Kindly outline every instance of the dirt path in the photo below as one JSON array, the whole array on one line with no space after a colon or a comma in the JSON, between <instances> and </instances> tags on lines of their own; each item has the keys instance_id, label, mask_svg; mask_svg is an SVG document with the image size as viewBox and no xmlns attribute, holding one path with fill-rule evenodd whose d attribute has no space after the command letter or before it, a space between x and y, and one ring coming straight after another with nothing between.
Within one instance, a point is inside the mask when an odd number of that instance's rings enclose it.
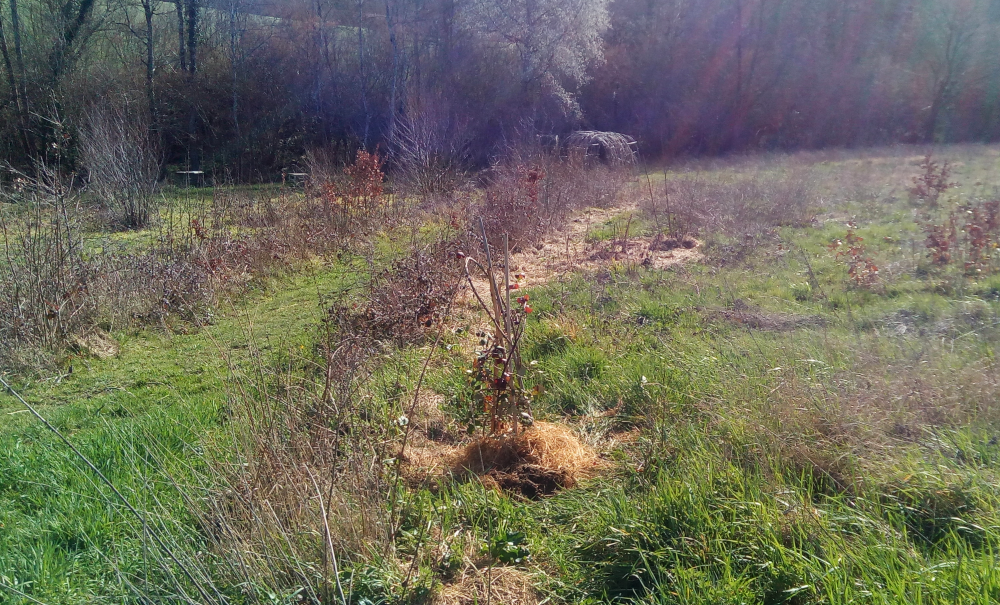
<instances>
[{"instance_id":1,"label":"dirt path","mask_svg":"<svg viewBox=\"0 0 1000 605\"><path fill-rule=\"evenodd\" d=\"M536 246L514 255L512 259L513 268L526 274L526 285L541 285L575 271L595 271L614 263L639 265L651 268L664 269L681 264L700 260L703 256L699 250L700 242L689 238L687 244L646 237L629 237L625 239L588 242L588 236L594 229L602 226L616 217L639 211L636 207L613 207L609 208L589 208L574 216L561 228L549 234Z\"/></svg>"},{"instance_id":2,"label":"dirt path","mask_svg":"<svg viewBox=\"0 0 1000 605\"><path fill-rule=\"evenodd\" d=\"M525 289L546 284L575 272L596 271L614 264L661 269L702 260L701 242L689 237L677 242L662 238L639 237L589 242L588 235L614 218L630 212L641 212L634 206L605 208L588 208L574 215L561 227L549 233L537 244L511 255L511 275L524 274L524 279L520 280L520 288ZM488 301L489 289L485 278L474 276L473 283L482 298ZM471 310L478 308L478 303L467 288L461 301Z\"/></svg>"}]
</instances>

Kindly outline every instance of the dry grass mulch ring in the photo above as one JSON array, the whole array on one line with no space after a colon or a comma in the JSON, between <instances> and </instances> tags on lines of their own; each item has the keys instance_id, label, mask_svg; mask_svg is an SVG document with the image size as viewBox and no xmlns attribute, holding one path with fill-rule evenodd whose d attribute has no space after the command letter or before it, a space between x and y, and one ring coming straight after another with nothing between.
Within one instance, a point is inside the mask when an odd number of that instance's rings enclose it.
<instances>
[{"instance_id":1,"label":"dry grass mulch ring","mask_svg":"<svg viewBox=\"0 0 1000 605\"><path fill-rule=\"evenodd\" d=\"M649 251L671 251L679 248L692 249L698 246L700 242L687 233L680 238L668 236L658 232L649 242L648 247Z\"/></svg>"},{"instance_id":2,"label":"dry grass mulch ring","mask_svg":"<svg viewBox=\"0 0 1000 605\"><path fill-rule=\"evenodd\" d=\"M594 450L581 442L569 428L554 423L538 422L516 436L484 437L470 443L461 450L453 464L456 474L475 474L485 484L532 499L550 495L560 489L572 487L581 479L594 475L602 467L602 462Z\"/></svg>"}]
</instances>

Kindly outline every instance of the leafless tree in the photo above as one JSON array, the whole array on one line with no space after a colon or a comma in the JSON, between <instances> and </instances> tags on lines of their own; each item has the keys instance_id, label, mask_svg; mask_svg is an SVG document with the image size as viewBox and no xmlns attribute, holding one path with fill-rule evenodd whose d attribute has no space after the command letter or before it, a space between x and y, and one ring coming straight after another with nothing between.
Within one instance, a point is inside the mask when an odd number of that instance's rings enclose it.
<instances>
[{"instance_id":1,"label":"leafless tree","mask_svg":"<svg viewBox=\"0 0 1000 605\"><path fill-rule=\"evenodd\" d=\"M981 17L984 8L979 0L932 0L921 5L921 15L925 20L928 38L922 46L925 54L924 62L930 75L930 100L923 126L923 140L933 143L942 112L952 100L973 59L975 48L982 36L984 28Z\"/></svg>"},{"instance_id":2,"label":"leafless tree","mask_svg":"<svg viewBox=\"0 0 1000 605\"><path fill-rule=\"evenodd\" d=\"M536 91L545 91L561 102L568 113L576 109L576 101L573 94L588 78L588 67L603 59L602 35L609 25L608 0L475 0L464 14L464 24L502 51L508 52L518 65L523 94L531 95Z\"/></svg>"}]
</instances>

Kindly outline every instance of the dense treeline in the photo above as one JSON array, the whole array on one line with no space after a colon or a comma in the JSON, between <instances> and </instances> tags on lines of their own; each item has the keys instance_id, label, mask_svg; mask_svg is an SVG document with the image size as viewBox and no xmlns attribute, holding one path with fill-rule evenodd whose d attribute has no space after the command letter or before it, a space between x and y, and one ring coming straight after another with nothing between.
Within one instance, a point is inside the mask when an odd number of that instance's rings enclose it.
<instances>
[{"instance_id":1,"label":"dense treeline","mask_svg":"<svg viewBox=\"0 0 1000 605\"><path fill-rule=\"evenodd\" d=\"M504 140L527 133L558 133L581 128L619 131L634 136L649 155L909 142L997 140L1000 136L1000 0L232 0L0 0L1 152L16 164L54 152L72 160L90 122L104 123L108 114L149 127L164 162L249 179L295 168L308 148L382 147L424 162L484 163Z\"/></svg>"}]
</instances>

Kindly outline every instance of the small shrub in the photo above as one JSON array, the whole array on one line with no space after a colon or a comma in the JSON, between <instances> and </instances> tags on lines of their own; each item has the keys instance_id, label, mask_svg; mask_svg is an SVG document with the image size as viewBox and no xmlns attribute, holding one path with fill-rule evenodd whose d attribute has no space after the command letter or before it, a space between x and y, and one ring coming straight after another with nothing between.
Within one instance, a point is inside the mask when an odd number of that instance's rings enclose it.
<instances>
[{"instance_id":1,"label":"small shrub","mask_svg":"<svg viewBox=\"0 0 1000 605\"><path fill-rule=\"evenodd\" d=\"M914 199L927 204L932 208L936 208L940 197L946 190L956 187L957 184L948 180L951 175L951 165L946 161L940 165L932 160L932 156L929 152L920 163L921 173L912 178L913 185L909 190L910 195Z\"/></svg>"},{"instance_id":2,"label":"small shrub","mask_svg":"<svg viewBox=\"0 0 1000 605\"><path fill-rule=\"evenodd\" d=\"M81 142L81 159L88 172L90 186L100 199L114 215L114 220L119 226L130 229L145 227L153 217L160 166L159 152L152 138L147 124L126 108L117 108L105 105L92 108L87 114Z\"/></svg>"},{"instance_id":3,"label":"small shrub","mask_svg":"<svg viewBox=\"0 0 1000 605\"><path fill-rule=\"evenodd\" d=\"M480 332L480 345L468 377L473 390L472 407L469 411L469 430L477 426L488 427L489 435L500 436L511 430L516 437L519 424L530 425L534 422L531 413L532 392L525 385L521 354L521 343L527 315L532 312L529 295L518 296L515 303L511 301L511 292L519 289L519 284L509 280L509 255L506 245L503 265L495 264L489 251L489 240L484 237L484 245L487 250L487 260L484 264L471 257L465 257L464 262L467 280L475 298L489 319L491 326L487 332ZM485 278L490 292L478 292L472 274Z\"/></svg>"},{"instance_id":4,"label":"small shrub","mask_svg":"<svg viewBox=\"0 0 1000 605\"><path fill-rule=\"evenodd\" d=\"M369 234L383 226L394 217L394 207L384 189L383 161L377 152L373 153L358 150L354 163L344 168L342 174L330 178L319 185L319 197L322 203L323 215L329 225L338 233L349 237L355 234Z\"/></svg>"},{"instance_id":5,"label":"small shrub","mask_svg":"<svg viewBox=\"0 0 1000 605\"><path fill-rule=\"evenodd\" d=\"M37 179L16 172L13 188L0 191L0 201L12 203L8 209L0 208L0 235L3 249L0 258L0 275L4 285L0 290L0 367L30 366L24 369L37 369L37 365L46 363L44 351L55 351L66 345L70 338L83 332L92 324L96 311L89 289L96 275L84 259L82 232L79 217L77 192L71 178L65 176L58 168L39 163L36 167Z\"/></svg>"},{"instance_id":6,"label":"small shrub","mask_svg":"<svg viewBox=\"0 0 1000 605\"><path fill-rule=\"evenodd\" d=\"M967 221L963 229L967 238L967 250L965 268L968 273L977 273L990 272L993 268L993 260L995 256L995 252L1000 246L1000 203L1000 199L968 207L967 213Z\"/></svg>"},{"instance_id":7,"label":"small shrub","mask_svg":"<svg viewBox=\"0 0 1000 605\"><path fill-rule=\"evenodd\" d=\"M855 233L856 225L848 222L848 232L843 240L838 239L830 244L829 249L834 252L837 259L844 259L847 265L849 279L855 287L871 288L879 284L879 269L865 249L862 238Z\"/></svg>"},{"instance_id":8,"label":"small shrub","mask_svg":"<svg viewBox=\"0 0 1000 605\"><path fill-rule=\"evenodd\" d=\"M924 224L923 229L926 235L925 245L930 255L932 263L938 266L943 266L950 263L957 244L958 237L957 232L954 213L952 213L947 224L938 225L930 223Z\"/></svg>"},{"instance_id":9,"label":"small shrub","mask_svg":"<svg viewBox=\"0 0 1000 605\"><path fill-rule=\"evenodd\" d=\"M531 555L530 551L526 543L526 535L522 532L513 532L508 530L497 534L490 541L487 549L490 555L496 560L506 564L519 564L528 559Z\"/></svg>"},{"instance_id":10,"label":"small shrub","mask_svg":"<svg viewBox=\"0 0 1000 605\"><path fill-rule=\"evenodd\" d=\"M947 222L943 224L937 224L928 221L921 226L926 234L925 245L932 263L940 268L958 260L962 261L965 272L969 275L989 274L996 270L996 250L1000 248L1000 199L959 207L948 213Z\"/></svg>"}]
</instances>

